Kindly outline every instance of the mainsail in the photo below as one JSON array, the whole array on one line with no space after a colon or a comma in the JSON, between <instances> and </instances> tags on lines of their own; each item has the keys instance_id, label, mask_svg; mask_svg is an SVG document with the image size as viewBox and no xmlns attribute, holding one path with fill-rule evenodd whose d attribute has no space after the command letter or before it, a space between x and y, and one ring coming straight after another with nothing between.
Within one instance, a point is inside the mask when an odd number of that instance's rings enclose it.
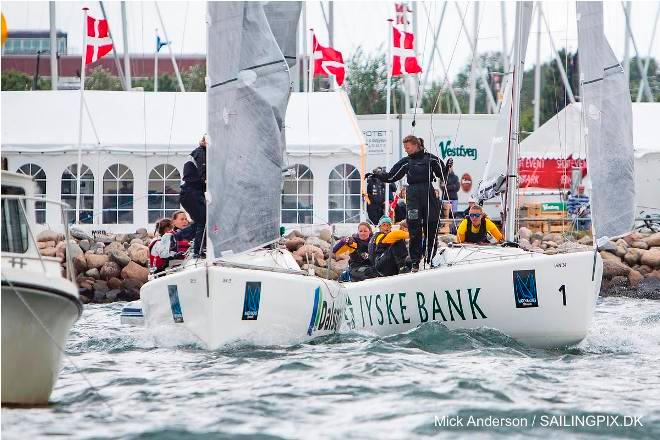
<instances>
[{"instance_id":1,"label":"mainsail","mask_svg":"<svg viewBox=\"0 0 660 440\"><path fill-rule=\"evenodd\" d=\"M517 148L514 138L518 135L512 129L513 105L519 104L512 101L513 89L512 76L516 76L517 93L515 95L519 98L522 85L522 78L524 70L524 61L531 25L533 6L533 2L522 2L520 15L516 15L516 25L514 39L514 44L519 44L522 67L519 72L512 72L507 77L503 102L500 108L496 131L491 143L491 149L482 180L479 185L477 195L480 200L487 200L496 196L506 190L508 159L510 155L509 148ZM516 61L511 66L517 66Z\"/></svg>"},{"instance_id":2,"label":"mainsail","mask_svg":"<svg viewBox=\"0 0 660 440\"><path fill-rule=\"evenodd\" d=\"M295 39L296 25L287 28L292 37L284 36L286 22L297 24L300 8L299 2L290 2L280 11L269 10L267 15L263 2L208 2L208 53L207 58L209 85L207 93L208 129L210 140L208 151L208 206L207 223L210 257L219 257L228 252L243 252L279 238L280 210L284 142L284 127L285 113L291 87L289 68L278 42L287 46ZM269 19L279 34L274 34ZM289 7L292 3L298 3L298 7Z\"/></svg>"},{"instance_id":3,"label":"mainsail","mask_svg":"<svg viewBox=\"0 0 660 440\"><path fill-rule=\"evenodd\" d=\"M623 69L613 52L604 34L602 2L577 2L579 64L581 84L582 112L586 127L587 161L588 171L591 181L591 215L595 238L616 236L630 231L634 222L635 199L634 188L634 159L632 131L632 111L630 94Z\"/></svg>"}]
</instances>

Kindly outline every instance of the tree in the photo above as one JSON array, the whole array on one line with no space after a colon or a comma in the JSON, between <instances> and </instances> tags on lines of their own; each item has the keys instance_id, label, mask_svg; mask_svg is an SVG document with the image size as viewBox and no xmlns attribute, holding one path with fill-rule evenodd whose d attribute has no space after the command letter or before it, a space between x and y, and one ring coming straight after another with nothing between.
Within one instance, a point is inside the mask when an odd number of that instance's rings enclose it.
<instances>
[{"instance_id":1,"label":"tree","mask_svg":"<svg viewBox=\"0 0 660 440\"><path fill-rule=\"evenodd\" d=\"M652 57L649 61L649 67L647 71L647 77L655 102L660 101L660 80L657 61ZM630 70L629 74L630 82L631 98L634 103L637 99L638 92L641 84L641 73L638 67L637 60L637 56L630 59ZM642 98L643 103L647 101L646 95L643 93ZM642 57L641 61L644 66L646 59Z\"/></svg>"},{"instance_id":2,"label":"tree","mask_svg":"<svg viewBox=\"0 0 660 440\"><path fill-rule=\"evenodd\" d=\"M33 89L33 77L22 72L14 70L9 70L1 74L1 89L4 91L24 91ZM43 90L48 90L52 87L50 81L39 77L38 85L38 89Z\"/></svg>"},{"instance_id":3,"label":"tree","mask_svg":"<svg viewBox=\"0 0 660 440\"><path fill-rule=\"evenodd\" d=\"M182 73L182 80L184 84L186 91L195 92L206 92L206 85L205 81L206 73L206 66L202 64L192 66L188 69Z\"/></svg>"},{"instance_id":4,"label":"tree","mask_svg":"<svg viewBox=\"0 0 660 440\"><path fill-rule=\"evenodd\" d=\"M110 90L115 91L122 90L121 82L118 77L112 76L110 71L99 65L93 69L87 76L85 83L85 90Z\"/></svg>"}]
</instances>

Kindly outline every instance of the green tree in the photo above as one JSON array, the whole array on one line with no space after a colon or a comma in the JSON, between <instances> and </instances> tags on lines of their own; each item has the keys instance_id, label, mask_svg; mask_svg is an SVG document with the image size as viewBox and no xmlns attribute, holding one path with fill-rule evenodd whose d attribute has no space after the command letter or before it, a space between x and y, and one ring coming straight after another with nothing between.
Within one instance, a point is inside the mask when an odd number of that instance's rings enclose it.
<instances>
[{"instance_id":1,"label":"green tree","mask_svg":"<svg viewBox=\"0 0 660 440\"><path fill-rule=\"evenodd\" d=\"M4 91L20 91L31 90L33 85L33 78L21 72L14 70L9 70L5 72L2 72L1 79L1 89Z\"/></svg>"},{"instance_id":2,"label":"green tree","mask_svg":"<svg viewBox=\"0 0 660 440\"><path fill-rule=\"evenodd\" d=\"M653 57L649 61L649 66L647 73L648 82L654 98L655 103L656 102L660 101L660 79L657 61ZM630 59L630 71L629 75L630 79L630 84L631 98L634 102L636 101L641 82L641 73L638 67L637 60L637 56ZM646 95L642 94L642 103L647 101ZM642 66L646 62L646 58L641 58Z\"/></svg>"},{"instance_id":3,"label":"green tree","mask_svg":"<svg viewBox=\"0 0 660 440\"><path fill-rule=\"evenodd\" d=\"M206 64L200 64L192 66L181 74L184 85L186 91L195 92L206 92L206 85L205 81L206 73Z\"/></svg>"},{"instance_id":4,"label":"green tree","mask_svg":"<svg viewBox=\"0 0 660 440\"><path fill-rule=\"evenodd\" d=\"M93 69L86 77L85 86L85 90L108 90L115 91L122 90L121 82L118 77L112 76L110 71L99 65Z\"/></svg>"}]
</instances>

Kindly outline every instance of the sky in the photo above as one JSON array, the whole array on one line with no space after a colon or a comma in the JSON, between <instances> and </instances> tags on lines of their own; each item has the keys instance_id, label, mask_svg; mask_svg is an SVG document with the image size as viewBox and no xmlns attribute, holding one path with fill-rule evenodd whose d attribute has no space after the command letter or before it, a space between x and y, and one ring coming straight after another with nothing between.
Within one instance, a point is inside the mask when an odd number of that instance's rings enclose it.
<instances>
[{"instance_id":1,"label":"sky","mask_svg":"<svg viewBox=\"0 0 660 440\"><path fill-rule=\"evenodd\" d=\"M473 34L476 3L478 3L478 52L502 50L501 1L482 1L478 2L448 2L438 40L439 47L451 79L471 58L470 45L461 30L461 19L457 7L461 8L469 32ZM387 18L394 17L394 1L334 1L334 38L335 48L342 51L346 61L360 46L370 54L386 48ZM205 14L206 1L158 1L168 39L172 41L175 54L206 54ZM540 39L540 58L543 63L552 57L549 35L553 36L556 48L568 47L571 52L577 48L577 33L575 17L575 2L545 1L542 6L550 28L550 34L543 23L539 34L535 12L528 48L527 66L536 63L536 43ZM156 27L163 35L163 26L159 23L155 2L127 1L129 52L148 55L154 52ZM429 67L433 33L437 26L445 2L409 2L417 7L418 25L416 41L418 53L422 56L424 70L429 70L432 80L445 77L436 58L433 65ZM647 56L652 46L651 55L660 59L660 28L657 32L651 46L651 39L660 1L631 1L631 26L636 44L642 56ZM39 1L3 1L1 7L7 21L9 30L47 30L49 26L49 2ZM79 53L82 42L82 6L90 7L90 16L102 17L99 2L72 2L56 1L56 27L68 33L70 53ZM605 33L615 53L623 60L624 46L625 18L621 1L604 1ZM321 44L327 44L328 34L321 10L321 2L304 2L307 10L307 28L314 28ZM119 52L123 52L120 5L119 1L105 1L105 6L109 21ZM505 1L508 48L513 40L515 2ZM635 51L631 42L630 53L634 57Z\"/></svg>"}]
</instances>

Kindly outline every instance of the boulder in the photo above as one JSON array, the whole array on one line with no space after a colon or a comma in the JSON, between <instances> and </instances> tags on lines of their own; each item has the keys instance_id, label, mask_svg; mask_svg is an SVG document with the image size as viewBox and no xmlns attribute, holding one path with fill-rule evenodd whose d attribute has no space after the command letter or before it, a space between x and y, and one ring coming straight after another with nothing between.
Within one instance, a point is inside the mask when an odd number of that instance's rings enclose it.
<instances>
[{"instance_id":1,"label":"boulder","mask_svg":"<svg viewBox=\"0 0 660 440\"><path fill-rule=\"evenodd\" d=\"M557 247L557 243L553 241L550 241L546 242L547 247L551 247L553 248Z\"/></svg>"},{"instance_id":2,"label":"boulder","mask_svg":"<svg viewBox=\"0 0 660 440\"><path fill-rule=\"evenodd\" d=\"M84 240L80 240L78 244L83 251L85 252L91 249L91 243L89 240L83 239Z\"/></svg>"},{"instance_id":3,"label":"boulder","mask_svg":"<svg viewBox=\"0 0 660 440\"><path fill-rule=\"evenodd\" d=\"M305 244L305 240L301 237L292 237L294 238L286 239L285 245L287 249L291 252L295 252L297 250L302 246Z\"/></svg>"},{"instance_id":4,"label":"boulder","mask_svg":"<svg viewBox=\"0 0 660 440\"><path fill-rule=\"evenodd\" d=\"M332 262L331 269L337 273L340 273L347 269L349 264L348 260L342 260L338 261Z\"/></svg>"},{"instance_id":5,"label":"boulder","mask_svg":"<svg viewBox=\"0 0 660 440\"><path fill-rule=\"evenodd\" d=\"M622 258L626 255L627 251L629 248L622 246L617 246L616 251L614 252L618 257Z\"/></svg>"},{"instance_id":6,"label":"boulder","mask_svg":"<svg viewBox=\"0 0 660 440\"><path fill-rule=\"evenodd\" d=\"M621 259L619 257L612 253L604 251L601 251L600 254L603 260L603 261L607 261L607 260L621 263Z\"/></svg>"},{"instance_id":7,"label":"boulder","mask_svg":"<svg viewBox=\"0 0 660 440\"><path fill-rule=\"evenodd\" d=\"M37 235L36 240L39 242L51 242L49 241L57 242L59 239L59 234L54 231L50 230L44 230Z\"/></svg>"},{"instance_id":8,"label":"boulder","mask_svg":"<svg viewBox=\"0 0 660 440\"><path fill-rule=\"evenodd\" d=\"M147 266L149 259L149 251L148 247L140 243L136 243L130 245L127 251L128 256L130 257L132 261L143 266Z\"/></svg>"},{"instance_id":9,"label":"boulder","mask_svg":"<svg viewBox=\"0 0 660 440\"><path fill-rule=\"evenodd\" d=\"M531 237L530 240L533 244L537 239L540 243L543 239L544 234L540 232L534 232Z\"/></svg>"},{"instance_id":10,"label":"boulder","mask_svg":"<svg viewBox=\"0 0 660 440\"><path fill-rule=\"evenodd\" d=\"M628 285L628 278L625 276L618 275L620 276L614 276L611 280L612 287L613 286L619 286L619 287Z\"/></svg>"},{"instance_id":11,"label":"boulder","mask_svg":"<svg viewBox=\"0 0 660 440\"><path fill-rule=\"evenodd\" d=\"M603 276L606 278L611 279L617 276L627 277L628 273L632 270L629 267L619 261L607 260L603 260Z\"/></svg>"},{"instance_id":12,"label":"boulder","mask_svg":"<svg viewBox=\"0 0 660 440\"><path fill-rule=\"evenodd\" d=\"M294 254L292 254L292 255L294 259L298 264L298 265L302 267L303 264L305 264L305 262L302 256Z\"/></svg>"},{"instance_id":13,"label":"boulder","mask_svg":"<svg viewBox=\"0 0 660 440\"><path fill-rule=\"evenodd\" d=\"M555 248L547 248L544 253L548 255L553 255L558 254L558 250Z\"/></svg>"},{"instance_id":14,"label":"boulder","mask_svg":"<svg viewBox=\"0 0 660 440\"><path fill-rule=\"evenodd\" d=\"M319 233L319 238L327 243L330 243L332 240L332 234L331 230L327 229L322 229Z\"/></svg>"},{"instance_id":15,"label":"boulder","mask_svg":"<svg viewBox=\"0 0 660 440\"><path fill-rule=\"evenodd\" d=\"M655 247L651 249L643 252L640 260L643 265L647 265L651 268L656 269L660 268L660 248Z\"/></svg>"},{"instance_id":16,"label":"boulder","mask_svg":"<svg viewBox=\"0 0 660 440\"><path fill-rule=\"evenodd\" d=\"M601 251L605 251L613 253L616 253L617 248L616 244L608 240L609 241L606 241L602 244L598 246L598 250Z\"/></svg>"},{"instance_id":17,"label":"boulder","mask_svg":"<svg viewBox=\"0 0 660 440\"><path fill-rule=\"evenodd\" d=\"M638 241L634 241L631 245L631 247L639 249L643 249L645 250L649 248L649 246L645 241L639 240Z\"/></svg>"},{"instance_id":18,"label":"boulder","mask_svg":"<svg viewBox=\"0 0 660 440\"><path fill-rule=\"evenodd\" d=\"M338 275L336 271L326 269L326 268L313 265L304 264L303 270L313 270L314 274L315 275L321 278L325 278L333 280L338 280Z\"/></svg>"},{"instance_id":19,"label":"boulder","mask_svg":"<svg viewBox=\"0 0 660 440\"><path fill-rule=\"evenodd\" d=\"M106 300L110 302L113 302L117 300L119 295L121 292L121 290L119 289L111 289L113 290L109 290L106 294Z\"/></svg>"},{"instance_id":20,"label":"boulder","mask_svg":"<svg viewBox=\"0 0 660 440\"><path fill-rule=\"evenodd\" d=\"M567 241L558 245L557 250L561 253L566 253L586 251L590 249L590 246L589 246L574 242Z\"/></svg>"},{"instance_id":21,"label":"boulder","mask_svg":"<svg viewBox=\"0 0 660 440\"><path fill-rule=\"evenodd\" d=\"M135 280L127 279L129 280L124 280L122 287L121 293L118 298L127 301L132 301L140 299L140 291L141 283Z\"/></svg>"},{"instance_id":22,"label":"boulder","mask_svg":"<svg viewBox=\"0 0 660 440\"><path fill-rule=\"evenodd\" d=\"M660 232L657 232L641 240L643 241L647 244L649 248L654 247L660 247Z\"/></svg>"},{"instance_id":23,"label":"boulder","mask_svg":"<svg viewBox=\"0 0 660 440\"><path fill-rule=\"evenodd\" d=\"M140 238L145 239L143 238L148 238L148 232L146 228L138 228L136 231L135 235L138 236L135 238Z\"/></svg>"},{"instance_id":24,"label":"boulder","mask_svg":"<svg viewBox=\"0 0 660 440\"><path fill-rule=\"evenodd\" d=\"M92 269L88 269L85 273L86 276L91 277L95 279L99 279L100 277L100 270L99 272L98 268L90 268Z\"/></svg>"},{"instance_id":25,"label":"boulder","mask_svg":"<svg viewBox=\"0 0 660 440\"><path fill-rule=\"evenodd\" d=\"M542 248L538 247L532 247L530 250L533 252L540 253L544 253L544 250Z\"/></svg>"},{"instance_id":26,"label":"boulder","mask_svg":"<svg viewBox=\"0 0 660 440\"><path fill-rule=\"evenodd\" d=\"M118 242L116 241L110 243L106 245L105 246L103 250L104 254L109 256L113 251L125 251L125 248L122 242Z\"/></svg>"},{"instance_id":27,"label":"boulder","mask_svg":"<svg viewBox=\"0 0 660 440\"><path fill-rule=\"evenodd\" d=\"M143 283L147 282L149 273L148 269L132 261L128 265L121 270L121 279L133 279L139 281Z\"/></svg>"},{"instance_id":28,"label":"boulder","mask_svg":"<svg viewBox=\"0 0 660 440\"><path fill-rule=\"evenodd\" d=\"M639 263L641 255L641 252L636 248L630 248L626 253L623 258L626 264L632 267L633 266Z\"/></svg>"},{"instance_id":29,"label":"boulder","mask_svg":"<svg viewBox=\"0 0 660 440\"><path fill-rule=\"evenodd\" d=\"M637 288L637 292L639 296L647 299L660 300L660 277L647 277L638 284Z\"/></svg>"},{"instance_id":30,"label":"boulder","mask_svg":"<svg viewBox=\"0 0 660 440\"><path fill-rule=\"evenodd\" d=\"M56 242L54 241L38 241L37 244L38 249L43 249L49 247L53 247L53 249L56 245Z\"/></svg>"},{"instance_id":31,"label":"boulder","mask_svg":"<svg viewBox=\"0 0 660 440\"><path fill-rule=\"evenodd\" d=\"M628 280L631 287L637 287L637 286L644 278L644 276L640 273L639 272L634 270L630 270L628 274Z\"/></svg>"},{"instance_id":32,"label":"boulder","mask_svg":"<svg viewBox=\"0 0 660 440\"><path fill-rule=\"evenodd\" d=\"M47 257L55 257L56 255L56 251L54 247L46 247L48 248L41 249L40 252L41 255Z\"/></svg>"},{"instance_id":33,"label":"boulder","mask_svg":"<svg viewBox=\"0 0 660 440\"><path fill-rule=\"evenodd\" d=\"M121 289L123 286L122 280L118 278L113 278L110 278L107 282L109 288L112 289Z\"/></svg>"},{"instance_id":34,"label":"boulder","mask_svg":"<svg viewBox=\"0 0 660 440\"><path fill-rule=\"evenodd\" d=\"M527 238L520 238L519 241L519 245L521 249L527 250L531 249L532 245L531 244Z\"/></svg>"},{"instance_id":35,"label":"boulder","mask_svg":"<svg viewBox=\"0 0 660 440\"><path fill-rule=\"evenodd\" d=\"M75 226L73 226L69 228L69 234L74 238L80 240L84 240L93 241L94 237L93 236L82 229Z\"/></svg>"},{"instance_id":36,"label":"boulder","mask_svg":"<svg viewBox=\"0 0 660 440\"><path fill-rule=\"evenodd\" d=\"M87 304L91 301L89 297L88 298L88 291L86 291L83 289L79 289L79 296L80 300L83 304ZM89 293L90 295L91 293L91 292Z\"/></svg>"},{"instance_id":37,"label":"boulder","mask_svg":"<svg viewBox=\"0 0 660 440\"><path fill-rule=\"evenodd\" d=\"M323 251L319 248L311 245L305 244L293 253L299 256L300 256L305 263L319 263L323 262L323 265L325 265Z\"/></svg>"},{"instance_id":38,"label":"boulder","mask_svg":"<svg viewBox=\"0 0 660 440\"><path fill-rule=\"evenodd\" d=\"M144 244L142 239L140 238L134 238L130 241L130 245L137 244L143 245Z\"/></svg>"},{"instance_id":39,"label":"boulder","mask_svg":"<svg viewBox=\"0 0 660 440\"><path fill-rule=\"evenodd\" d=\"M85 256L82 253L74 258L73 259L73 265L76 271L76 273L81 273L86 272L88 268L87 265Z\"/></svg>"},{"instance_id":40,"label":"boulder","mask_svg":"<svg viewBox=\"0 0 660 440\"><path fill-rule=\"evenodd\" d=\"M532 241L531 246L534 248L540 248L542 243L542 241L537 239L537 240Z\"/></svg>"},{"instance_id":41,"label":"boulder","mask_svg":"<svg viewBox=\"0 0 660 440\"><path fill-rule=\"evenodd\" d=\"M545 234L542 239L542 240L546 242L551 241L557 243L562 243L564 240L562 234L558 233L548 233L550 234Z\"/></svg>"},{"instance_id":42,"label":"boulder","mask_svg":"<svg viewBox=\"0 0 660 440\"><path fill-rule=\"evenodd\" d=\"M98 243L96 244L101 244L106 245L111 243L114 242L114 236L110 235L103 235L95 237L95 241Z\"/></svg>"},{"instance_id":43,"label":"boulder","mask_svg":"<svg viewBox=\"0 0 660 440\"><path fill-rule=\"evenodd\" d=\"M438 237L440 241L441 241L448 244L451 243L456 243L457 241L456 236L452 234L447 234Z\"/></svg>"},{"instance_id":44,"label":"boulder","mask_svg":"<svg viewBox=\"0 0 660 440\"><path fill-rule=\"evenodd\" d=\"M660 280L660 269L653 271L648 274L647 277L650 278L656 278Z\"/></svg>"},{"instance_id":45,"label":"boulder","mask_svg":"<svg viewBox=\"0 0 660 440\"><path fill-rule=\"evenodd\" d=\"M115 237L115 241L118 242L123 243L128 242L132 239L131 238L129 234L116 234Z\"/></svg>"},{"instance_id":46,"label":"boulder","mask_svg":"<svg viewBox=\"0 0 660 440\"><path fill-rule=\"evenodd\" d=\"M93 288L94 282L89 280L89 279L84 277L80 277L76 279L76 284L78 285L79 289L86 290L90 290L90 292Z\"/></svg>"},{"instance_id":47,"label":"boulder","mask_svg":"<svg viewBox=\"0 0 660 440\"><path fill-rule=\"evenodd\" d=\"M519 236L520 240L524 239L529 241L532 236L532 232L529 228L525 227L521 227L519 231Z\"/></svg>"},{"instance_id":48,"label":"boulder","mask_svg":"<svg viewBox=\"0 0 660 440\"><path fill-rule=\"evenodd\" d=\"M131 263L131 259L125 251L121 250L112 250L109 257L111 261L118 263L121 267L125 267L130 261Z\"/></svg>"},{"instance_id":49,"label":"boulder","mask_svg":"<svg viewBox=\"0 0 660 440\"><path fill-rule=\"evenodd\" d=\"M309 237L305 242L306 245L309 245L314 246L319 248L323 251L324 257L325 259L329 255L331 248L330 244L328 242L316 237Z\"/></svg>"},{"instance_id":50,"label":"boulder","mask_svg":"<svg viewBox=\"0 0 660 440\"><path fill-rule=\"evenodd\" d=\"M578 243L585 245L591 245L593 244L593 240L592 237L587 235L583 237L578 240Z\"/></svg>"},{"instance_id":51,"label":"boulder","mask_svg":"<svg viewBox=\"0 0 660 440\"><path fill-rule=\"evenodd\" d=\"M94 283L94 290L97 291L101 292L105 292L109 291L109 288L107 282L103 280L96 280Z\"/></svg>"},{"instance_id":52,"label":"boulder","mask_svg":"<svg viewBox=\"0 0 660 440\"><path fill-rule=\"evenodd\" d=\"M112 261L108 261L100 268L100 275L102 280L108 280L113 277L117 278L121 276L122 271L121 267L116 262Z\"/></svg>"},{"instance_id":53,"label":"boulder","mask_svg":"<svg viewBox=\"0 0 660 440\"><path fill-rule=\"evenodd\" d=\"M86 258L88 268L94 268L101 269L103 265L109 261L109 257L106 255L100 255L89 252L85 253L85 260Z\"/></svg>"},{"instance_id":54,"label":"boulder","mask_svg":"<svg viewBox=\"0 0 660 440\"><path fill-rule=\"evenodd\" d=\"M295 237L299 237L304 239L307 237L298 230L292 230L290 233L285 236L286 238L290 239Z\"/></svg>"},{"instance_id":55,"label":"boulder","mask_svg":"<svg viewBox=\"0 0 660 440\"><path fill-rule=\"evenodd\" d=\"M97 303L101 303L105 302L105 300L106 292L98 291L95 290L94 292L94 296L93 297L92 302Z\"/></svg>"},{"instance_id":56,"label":"boulder","mask_svg":"<svg viewBox=\"0 0 660 440\"><path fill-rule=\"evenodd\" d=\"M647 265L641 265L638 270L642 275L646 276L654 271Z\"/></svg>"}]
</instances>

